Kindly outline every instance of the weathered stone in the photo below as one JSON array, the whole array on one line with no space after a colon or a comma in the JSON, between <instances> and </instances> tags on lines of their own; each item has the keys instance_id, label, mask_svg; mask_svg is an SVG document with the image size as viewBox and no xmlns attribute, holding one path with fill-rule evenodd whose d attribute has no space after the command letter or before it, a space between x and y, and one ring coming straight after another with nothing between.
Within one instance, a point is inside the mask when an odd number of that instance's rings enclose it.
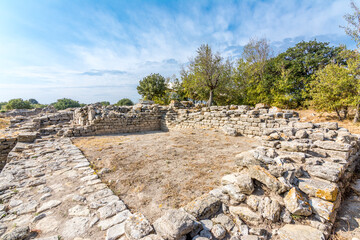
<instances>
[{"instance_id":1,"label":"weathered stone","mask_svg":"<svg viewBox=\"0 0 360 240\"><path fill-rule=\"evenodd\" d=\"M89 218L85 217L75 217L71 219L66 221L62 229L61 234L64 238L72 239L78 236L80 236L84 234L88 229L88 226Z\"/></svg>"},{"instance_id":2,"label":"weathered stone","mask_svg":"<svg viewBox=\"0 0 360 240\"><path fill-rule=\"evenodd\" d=\"M211 219L214 223L220 224L225 227L227 231L231 231L234 228L235 224L233 220L228 216L222 213Z\"/></svg>"},{"instance_id":3,"label":"weathered stone","mask_svg":"<svg viewBox=\"0 0 360 240\"><path fill-rule=\"evenodd\" d=\"M281 159L288 160L298 163L304 163L306 155L304 154L306 153L296 152L278 152L279 156L277 156Z\"/></svg>"},{"instance_id":4,"label":"weathered stone","mask_svg":"<svg viewBox=\"0 0 360 240\"><path fill-rule=\"evenodd\" d=\"M299 129L310 129L314 128L314 124L309 122L295 122L294 124L294 128Z\"/></svg>"},{"instance_id":5,"label":"weathered stone","mask_svg":"<svg viewBox=\"0 0 360 240\"><path fill-rule=\"evenodd\" d=\"M254 212L249 208L245 206L230 206L229 210L231 214L238 216L245 222L248 224L256 225L260 223L262 221L262 217L258 213Z\"/></svg>"},{"instance_id":6,"label":"weathered stone","mask_svg":"<svg viewBox=\"0 0 360 240\"><path fill-rule=\"evenodd\" d=\"M42 212L50 209L56 207L62 203L60 200L51 200L47 202L42 205L37 211L39 213L41 213Z\"/></svg>"},{"instance_id":7,"label":"weathered stone","mask_svg":"<svg viewBox=\"0 0 360 240\"><path fill-rule=\"evenodd\" d=\"M208 219L203 219L205 220L200 220L200 222L204 230L206 230L210 231L213 226L213 222L212 221Z\"/></svg>"},{"instance_id":8,"label":"weathered stone","mask_svg":"<svg viewBox=\"0 0 360 240\"><path fill-rule=\"evenodd\" d=\"M154 227L157 233L157 234L161 235L164 239L168 239L172 240L176 239L180 239L180 237L192 231L195 225L195 218L191 215L183 210L179 210L171 209L166 212L161 218L157 219L154 223Z\"/></svg>"},{"instance_id":9,"label":"weathered stone","mask_svg":"<svg viewBox=\"0 0 360 240\"><path fill-rule=\"evenodd\" d=\"M317 124L322 128L328 129L331 130L337 130L338 128L338 123L336 122L321 122Z\"/></svg>"},{"instance_id":10,"label":"weathered stone","mask_svg":"<svg viewBox=\"0 0 360 240\"><path fill-rule=\"evenodd\" d=\"M231 136L236 136L238 135L236 131L233 127L228 126L224 126L223 128L222 126L222 132L223 130L224 134Z\"/></svg>"},{"instance_id":11,"label":"weathered stone","mask_svg":"<svg viewBox=\"0 0 360 240\"><path fill-rule=\"evenodd\" d=\"M259 166L249 166L249 171L251 178L255 179L262 183L267 187L273 191L279 193L279 194L285 192L287 189L287 187L276 178L269 173L266 169Z\"/></svg>"},{"instance_id":12,"label":"weathered stone","mask_svg":"<svg viewBox=\"0 0 360 240\"><path fill-rule=\"evenodd\" d=\"M20 133L19 133L18 137L18 141L21 142L32 142L37 138L38 134L37 132L22 132Z\"/></svg>"},{"instance_id":13,"label":"weathered stone","mask_svg":"<svg viewBox=\"0 0 360 240\"><path fill-rule=\"evenodd\" d=\"M309 216L313 213L312 212L310 205L305 197L306 196L303 196L301 192L296 189L294 186L286 195L284 199L285 205L288 210L293 214L296 215L305 216Z\"/></svg>"},{"instance_id":14,"label":"weathered stone","mask_svg":"<svg viewBox=\"0 0 360 240\"><path fill-rule=\"evenodd\" d=\"M281 149L288 151L295 152L305 152L311 148L310 144L298 142L296 141L282 141L281 144Z\"/></svg>"},{"instance_id":15,"label":"weathered stone","mask_svg":"<svg viewBox=\"0 0 360 240\"><path fill-rule=\"evenodd\" d=\"M278 234L280 239L283 240L325 240L325 238L321 231L318 230L309 226L302 225L298 225L288 224L283 227L279 229Z\"/></svg>"},{"instance_id":16,"label":"weathered stone","mask_svg":"<svg viewBox=\"0 0 360 240\"><path fill-rule=\"evenodd\" d=\"M358 180L354 180L356 181L350 185L351 189L358 195L360 196L360 179L356 179Z\"/></svg>"},{"instance_id":17,"label":"weathered stone","mask_svg":"<svg viewBox=\"0 0 360 240\"><path fill-rule=\"evenodd\" d=\"M336 212L335 210L339 207L340 203L340 196L339 199L334 202L331 202L327 201L317 198L310 198L309 201L310 204L314 210L315 213L327 220L332 222L334 221L336 216Z\"/></svg>"},{"instance_id":18,"label":"weathered stone","mask_svg":"<svg viewBox=\"0 0 360 240\"><path fill-rule=\"evenodd\" d=\"M222 239L224 238L226 234L226 230L225 229L222 225L218 224L216 224L216 226L215 224L211 230L211 232L216 239Z\"/></svg>"},{"instance_id":19,"label":"weathered stone","mask_svg":"<svg viewBox=\"0 0 360 240\"><path fill-rule=\"evenodd\" d=\"M299 179L299 186L300 190L304 192L310 196L320 198L329 201L336 201L339 190L337 184L321 180L313 179Z\"/></svg>"},{"instance_id":20,"label":"weathered stone","mask_svg":"<svg viewBox=\"0 0 360 240\"><path fill-rule=\"evenodd\" d=\"M27 238L29 234L30 230L31 229L27 226L28 227L18 227L14 229L9 233L5 235L2 239L5 240L22 240Z\"/></svg>"},{"instance_id":21,"label":"weathered stone","mask_svg":"<svg viewBox=\"0 0 360 240\"><path fill-rule=\"evenodd\" d=\"M199 220L206 219L215 214L219 209L221 205L221 201L217 198L211 195L207 194L197 198L191 202L187 204L184 208L184 210L194 216Z\"/></svg>"},{"instance_id":22,"label":"weathered stone","mask_svg":"<svg viewBox=\"0 0 360 240\"><path fill-rule=\"evenodd\" d=\"M278 201L274 199L270 199L269 197L265 197L259 204L259 211L261 214L263 218L270 220L273 222L278 222L280 218L281 209L280 205Z\"/></svg>"},{"instance_id":23,"label":"weathered stone","mask_svg":"<svg viewBox=\"0 0 360 240\"><path fill-rule=\"evenodd\" d=\"M255 151L256 150L252 150L244 152L243 152L235 156L235 164L238 166L245 166L254 165L258 165L262 164L261 161L260 161L254 157Z\"/></svg>"},{"instance_id":24,"label":"weathered stone","mask_svg":"<svg viewBox=\"0 0 360 240\"><path fill-rule=\"evenodd\" d=\"M107 230L106 235L106 240L115 240L119 238L120 237L125 234L125 223L123 223L115 225Z\"/></svg>"},{"instance_id":25,"label":"weathered stone","mask_svg":"<svg viewBox=\"0 0 360 240\"><path fill-rule=\"evenodd\" d=\"M306 165L305 170L312 176L317 177L334 182L337 182L341 176L342 172L344 171L344 167L343 165L331 162L325 162L321 165Z\"/></svg>"},{"instance_id":26,"label":"weathered stone","mask_svg":"<svg viewBox=\"0 0 360 240\"><path fill-rule=\"evenodd\" d=\"M236 173L230 174L223 177L222 176L221 182L223 185L232 184L233 184L239 187L241 193L250 194L254 191L254 187L253 182L251 178L248 173L249 172L242 172L238 174Z\"/></svg>"},{"instance_id":27,"label":"weathered stone","mask_svg":"<svg viewBox=\"0 0 360 240\"><path fill-rule=\"evenodd\" d=\"M345 152L350 151L351 147L351 145L347 144L338 143L333 141L316 141L315 140L314 145L320 148L328 150L343 151Z\"/></svg>"},{"instance_id":28,"label":"weathered stone","mask_svg":"<svg viewBox=\"0 0 360 240\"><path fill-rule=\"evenodd\" d=\"M125 231L126 237L130 240L136 240L140 239L153 232L154 230L150 223L149 222L142 214L138 213L131 215L125 222Z\"/></svg>"},{"instance_id":29,"label":"weathered stone","mask_svg":"<svg viewBox=\"0 0 360 240\"><path fill-rule=\"evenodd\" d=\"M115 215L117 213L122 211L126 209L126 208L125 204L121 201L114 201L105 206L98 209L99 215L100 215L100 219L104 219Z\"/></svg>"},{"instance_id":30,"label":"weathered stone","mask_svg":"<svg viewBox=\"0 0 360 240\"><path fill-rule=\"evenodd\" d=\"M68 210L69 215L72 216L88 216L90 213L89 209L85 206L77 205L72 208Z\"/></svg>"},{"instance_id":31,"label":"weathered stone","mask_svg":"<svg viewBox=\"0 0 360 240\"><path fill-rule=\"evenodd\" d=\"M101 220L98 224L101 230L106 230L111 227L115 225L125 221L127 218L131 216L131 214L129 210L125 210L121 212L116 214L116 215L110 218L103 220Z\"/></svg>"}]
</instances>

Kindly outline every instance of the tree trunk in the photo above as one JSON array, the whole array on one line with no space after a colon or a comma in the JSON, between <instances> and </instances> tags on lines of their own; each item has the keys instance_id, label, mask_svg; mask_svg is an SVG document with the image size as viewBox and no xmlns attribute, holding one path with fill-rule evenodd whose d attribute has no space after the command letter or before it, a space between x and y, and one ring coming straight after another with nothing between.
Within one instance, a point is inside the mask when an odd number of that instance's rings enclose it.
<instances>
[{"instance_id":1,"label":"tree trunk","mask_svg":"<svg viewBox=\"0 0 360 240\"><path fill-rule=\"evenodd\" d=\"M342 121L341 115L339 110L337 109L334 110L336 111L339 121Z\"/></svg>"},{"instance_id":2,"label":"tree trunk","mask_svg":"<svg viewBox=\"0 0 360 240\"><path fill-rule=\"evenodd\" d=\"M207 104L209 108L212 104L213 100L213 88L212 90L211 88L210 93L209 99Z\"/></svg>"},{"instance_id":3,"label":"tree trunk","mask_svg":"<svg viewBox=\"0 0 360 240\"><path fill-rule=\"evenodd\" d=\"M360 121L360 103L358 104L357 105L355 115L353 122L356 123Z\"/></svg>"}]
</instances>

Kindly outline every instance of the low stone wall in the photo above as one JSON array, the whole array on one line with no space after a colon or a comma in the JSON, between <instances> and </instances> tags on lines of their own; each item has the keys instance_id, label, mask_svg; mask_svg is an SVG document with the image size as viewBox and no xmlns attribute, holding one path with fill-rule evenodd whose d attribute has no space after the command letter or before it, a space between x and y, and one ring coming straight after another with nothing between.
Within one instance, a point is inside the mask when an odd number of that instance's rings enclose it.
<instances>
[{"instance_id":1,"label":"low stone wall","mask_svg":"<svg viewBox=\"0 0 360 240\"><path fill-rule=\"evenodd\" d=\"M128 133L133 132L148 131L161 130L161 112L158 106L154 105L147 106L147 105L142 106L126 107L106 106L108 107L96 106L91 105L83 108L76 109L74 113L73 126L59 133L60 134L68 137L73 136L83 136L105 134Z\"/></svg>"},{"instance_id":2,"label":"low stone wall","mask_svg":"<svg viewBox=\"0 0 360 240\"><path fill-rule=\"evenodd\" d=\"M7 117L14 117L21 116L28 117L37 115L41 113L53 113L57 111L54 107L50 106L48 107L43 108L27 109L16 109L2 113L0 113L0 118Z\"/></svg>"},{"instance_id":3,"label":"low stone wall","mask_svg":"<svg viewBox=\"0 0 360 240\"><path fill-rule=\"evenodd\" d=\"M167 111L162 124L163 128L208 128L221 129L226 133L235 135L262 136L265 130L269 128L276 128L287 127L289 123L299 121L297 113L291 110L287 110L283 111L276 108L269 109L267 108L257 109L247 106L212 106L214 107L192 108L169 108Z\"/></svg>"},{"instance_id":4,"label":"low stone wall","mask_svg":"<svg viewBox=\"0 0 360 240\"><path fill-rule=\"evenodd\" d=\"M9 153L13 148L16 144L17 140L17 137L11 136L4 136L0 138L0 171L2 170L5 165L7 161L7 157Z\"/></svg>"}]
</instances>

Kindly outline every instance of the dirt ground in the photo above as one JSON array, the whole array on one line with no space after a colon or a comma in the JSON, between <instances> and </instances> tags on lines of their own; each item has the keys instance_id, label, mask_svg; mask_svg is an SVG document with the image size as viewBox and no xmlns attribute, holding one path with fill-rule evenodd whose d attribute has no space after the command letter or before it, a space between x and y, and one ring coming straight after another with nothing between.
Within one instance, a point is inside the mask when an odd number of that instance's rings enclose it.
<instances>
[{"instance_id":1,"label":"dirt ground","mask_svg":"<svg viewBox=\"0 0 360 240\"><path fill-rule=\"evenodd\" d=\"M0 118L0 129L4 129L10 125L10 118Z\"/></svg>"},{"instance_id":2,"label":"dirt ground","mask_svg":"<svg viewBox=\"0 0 360 240\"><path fill-rule=\"evenodd\" d=\"M334 225L334 230L333 228L334 233L332 236L331 240L350 240L356 237L360 239L360 197L353 191L349 188L346 193L343 200L337 215L336 221ZM360 179L360 168L358 168L353 180Z\"/></svg>"},{"instance_id":3,"label":"dirt ground","mask_svg":"<svg viewBox=\"0 0 360 240\"><path fill-rule=\"evenodd\" d=\"M197 197L220 185L220 180L222 176L235 171L234 158L236 154L260 145L256 139L244 137L230 137L214 131L204 130L185 129L183 130L173 130L169 132L154 132L78 138L73 140L74 144L80 148L98 172L103 168L109 168L110 172L102 175L102 178L123 201L127 204L130 209L143 213L149 220L154 221L167 209L180 207Z\"/></svg>"}]
</instances>

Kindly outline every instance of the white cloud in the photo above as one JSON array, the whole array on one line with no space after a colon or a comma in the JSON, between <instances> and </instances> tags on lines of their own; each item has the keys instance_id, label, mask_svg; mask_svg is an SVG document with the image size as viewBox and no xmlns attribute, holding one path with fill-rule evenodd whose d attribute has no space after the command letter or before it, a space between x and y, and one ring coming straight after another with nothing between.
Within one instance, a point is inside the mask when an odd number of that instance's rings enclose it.
<instances>
[{"instance_id":1,"label":"white cloud","mask_svg":"<svg viewBox=\"0 0 360 240\"><path fill-rule=\"evenodd\" d=\"M3 57L0 61L0 100L7 100L16 96L38 97L42 102L51 102L62 97L75 98L83 102L90 102L128 97L137 100L136 85L140 79L148 74L158 72L166 77L179 73L181 64L186 63L190 57L194 56L197 47L204 43L208 43L217 51L223 52L225 56L238 55L250 37L267 37L277 49L290 45L292 39L310 39L316 36L331 36L330 42L345 38L343 30L338 27L344 24L343 15L350 11L348 2L343 0L327 1L291 1L275 0L270 2L248 1L233 2L225 1L214 2L212 6L200 1L178 3L178 11L146 4L140 8L127 10L122 13L126 15L126 21L119 20L115 11L94 9L87 13L80 14L84 21L67 21L69 35L76 37L77 41L67 42L53 47L24 39L15 39L14 43L1 47L0 53ZM21 52L29 53L21 57ZM9 56L12 61L7 61ZM27 89L32 89L30 93Z\"/></svg>"}]
</instances>

